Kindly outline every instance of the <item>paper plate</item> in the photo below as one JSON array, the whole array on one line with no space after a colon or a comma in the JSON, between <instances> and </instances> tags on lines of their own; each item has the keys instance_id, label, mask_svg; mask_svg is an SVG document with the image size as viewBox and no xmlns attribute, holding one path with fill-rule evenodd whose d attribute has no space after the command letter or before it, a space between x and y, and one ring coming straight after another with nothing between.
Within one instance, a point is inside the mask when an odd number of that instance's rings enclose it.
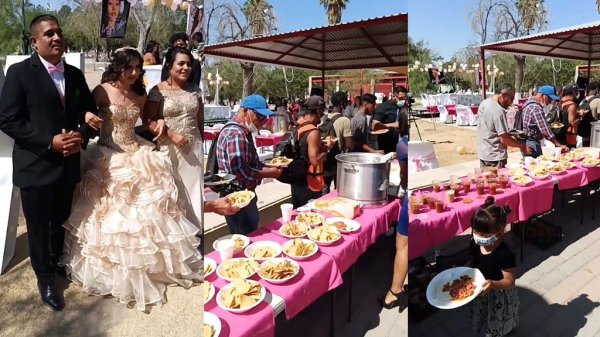
<instances>
[{"instance_id":1,"label":"paper plate","mask_svg":"<svg viewBox=\"0 0 600 337\"><path fill-rule=\"evenodd\" d=\"M250 240L247 236L246 236L239 234L230 234L219 238L213 242L213 249L218 252L218 243L222 240L226 239L239 238L243 240L244 244L242 248L237 248L234 250L234 254L236 254L243 251L245 247L249 246Z\"/></svg>"},{"instance_id":2,"label":"paper plate","mask_svg":"<svg viewBox=\"0 0 600 337\"><path fill-rule=\"evenodd\" d=\"M220 180L216 181L213 182L208 181L206 180L211 179L211 176L204 176L204 186L210 187L213 186L225 185L231 183L235 178L235 176L230 174L222 173L218 173L218 174L213 175L218 177L219 179Z\"/></svg>"},{"instance_id":3,"label":"paper plate","mask_svg":"<svg viewBox=\"0 0 600 337\"><path fill-rule=\"evenodd\" d=\"M527 176L522 176L518 177L521 178L525 179L525 182L519 182L515 181L515 177L511 177L510 180L512 184L519 186L526 186L532 182L533 182L533 179Z\"/></svg>"},{"instance_id":4,"label":"paper plate","mask_svg":"<svg viewBox=\"0 0 600 337\"><path fill-rule=\"evenodd\" d=\"M387 133L390 130L388 129L380 129L382 130L371 131L370 134L375 135L379 135Z\"/></svg>"},{"instance_id":5,"label":"paper plate","mask_svg":"<svg viewBox=\"0 0 600 337\"><path fill-rule=\"evenodd\" d=\"M216 272L219 277L220 278L229 282L233 282L237 279L227 277L223 275L222 271L225 265L225 264L221 263L217 268ZM226 261L228 261L237 262L241 260L244 260L249 261L253 259L243 258L234 258L232 259ZM256 270L252 273L246 276L241 278L242 279L247 279L255 275L258 270L259 265L258 265Z\"/></svg>"},{"instance_id":6,"label":"paper plate","mask_svg":"<svg viewBox=\"0 0 600 337\"><path fill-rule=\"evenodd\" d=\"M226 198L240 194L247 194L251 195L251 198L244 202L239 204L231 204L234 206L240 209L245 207L249 205L252 200L256 197L256 194L254 192L245 190L246 191L241 191L232 193L226 196Z\"/></svg>"},{"instance_id":7,"label":"paper plate","mask_svg":"<svg viewBox=\"0 0 600 337\"><path fill-rule=\"evenodd\" d=\"M229 308L222 303L221 298L221 293L226 290L232 287L234 283L229 283L220 290L217 294L217 305L224 310L229 311L235 313L243 313L248 311L259 305L264 299L266 295L265 287L261 285L261 289L260 296L259 300L254 304L250 306L243 308L237 309ZM254 284L260 284L256 281L252 280L245 280L246 282Z\"/></svg>"},{"instance_id":8,"label":"paper plate","mask_svg":"<svg viewBox=\"0 0 600 337\"><path fill-rule=\"evenodd\" d=\"M272 241L259 241L251 244L247 246L244 250L244 255L249 258L260 262L277 257L282 253L282 249L281 245L276 242ZM261 247L267 247L272 248L275 252L274 256L263 258L252 257L254 252Z\"/></svg>"},{"instance_id":9,"label":"paper plate","mask_svg":"<svg viewBox=\"0 0 600 337\"><path fill-rule=\"evenodd\" d=\"M485 278L481 272L476 268L464 267L456 267L444 271L435 276L428 285L426 292L426 296L428 301L431 305L441 309L454 309L469 303L481 293L483 284L485 282ZM453 301L449 293L442 291L444 285L450 283L464 275L470 276L473 280L475 287L475 292L470 296L462 300Z\"/></svg>"},{"instance_id":10,"label":"paper plate","mask_svg":"<svg viewBox=\"0 0 600 337\"><path fill-rule=\"evenodd\" d=\"M342 222L346 225L346 229L342 229L335 227L339 230L338 231L345 234L354 232L360 229L361 227L360 223L354 220L338 217L334 218L330 218L325 220L324 224L327 225L332 225L337 222Z\"/></svg>"},{"instance_id":11,"label":"paper plate","mask_svg":"<svg viewBox=\"0 0 600 337\"><path fill-rule=\"evenodd\" d=\"M204 324L209 325L211 326L214 332L213 337L219 337L221 332L222 327L220 319L215 315L209 312L204 311L203 317L204 315Z\"/></svg>"},{"instance_id":12,"label":"paper plate","mask_svg":"<svg viewBox=\"0 0 600 337\"><path fill-rule=\"evenodd\" d=\"M332 226L334 230L335 233L336 231L339 235L337 238L331 241L317 241L317 240L313 238L316 232L320 226L314 228L308 232L307 237L311 240L319 245L327 246L333 244L343 238L339 230L336 228Z\"/></svg>"},{"instance_id":13,"label":"paper plate","mask_svg":"<svg viewBox=\"0 0 600 337\"><path fill-rule=\"evenodd\" d=\"M259 277L264 280L270 283L277 284L282 284L287 282L295 277L299 274L300 270L300 265L295 261L291 259L285 257L281 257L279 258L275 258L265 261L262 263L258 272ZM282 279L271 279L261 275L260 271L266 264L271 263L276 263L278 264L283 262L284 261L290 261L292 265L294 265L295 266L297 271L294 274Z\"/></svg>"},{"instance_id":14,"label":"paper plate","mask_svg":"<svg viewBox=\"0 0 600 337\"><path fill-rule=\"evenodd\" d=\"M205 278L211 275L216 271L217 265L216 261L209 257L205 256L203 257L204 263L204 278ZM209 265L212 267L210 272L208 273L206 273L207 267Z\"/></svg>"},{"instance_id":15,"label":"paper plate","mask_svg":"<svg viewBox=\"0 0 600 337\"><path fill-rule=\"evenodd\" d=\"M285 168L289 166L293 161L293 159L289 158L285 158L289 160L290 161L285 164L274 164L269 161L264 162L264 165L270 167L280 167Z\"/></svg>"},{"instance_id":16,"label":"paper plate","mask_svg":"<svg viewBox=\"0 0 600 337\"><path fill-rule=\"evenodd\" d=\"M213 284L207 281L203 281L206 282L210 285L209 290L209 294L206 298L204 302L204 304L207 304L214 296L215 292L215 288Z\"/></svg>"},{"instance_id":17,"label":"paper plate","mask_svg":"<svg viewBox=\"0 0 600 337\"><path fill-rule=\"evenodd\" d=\"M295 260L303 260L307 259L311 257L317 253L319 249L318 244L314 245L315 248L313 252L312 252L308 255L304 256L300 256L292 255L287 252L287 248L291 246L293 244L293 240L290 240L285 242L282 246L284 254L291 258ZM313 244L315 243L311 240L305 239L298 239L296 240L301 240L303 243L308 244Z\"/></svg>"}]
</instances>

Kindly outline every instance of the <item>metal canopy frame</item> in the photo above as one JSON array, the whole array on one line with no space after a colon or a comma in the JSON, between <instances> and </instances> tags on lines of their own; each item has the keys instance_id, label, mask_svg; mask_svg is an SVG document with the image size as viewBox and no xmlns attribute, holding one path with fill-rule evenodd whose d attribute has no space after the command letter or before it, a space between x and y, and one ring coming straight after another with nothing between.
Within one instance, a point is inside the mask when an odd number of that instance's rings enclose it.
<instances>
[{"instance_id":1,"label":"metal canopy frame","mask_svg":"<svg viewBox=\"0 0 600 337\"><path fill-rule=\"evenodd\" d=\"M408 13L401 13L392 15L284 33L210 45L205 47L204 51L205 55L215 57L262 64L275 65L300 69L320 71L323 79L326 71L395 67L408 66Z\"/></svg>"},{"instance_id":2,"label":"metal canopy frame","mask_svg":"<svg viewBox=\"0 0 600 337\"><path fill-rule=\"evenodd\" d=\"M588 82L591 74L590 71L591 62L600 60L600 21L593 22L569 27L512 39L483 45L480 46L480 60L482 75L482 90L484 98L486 97L485 83L486 73L485 51L532 56L555 58L588 62Z\"/></svg>"}]
</instances>

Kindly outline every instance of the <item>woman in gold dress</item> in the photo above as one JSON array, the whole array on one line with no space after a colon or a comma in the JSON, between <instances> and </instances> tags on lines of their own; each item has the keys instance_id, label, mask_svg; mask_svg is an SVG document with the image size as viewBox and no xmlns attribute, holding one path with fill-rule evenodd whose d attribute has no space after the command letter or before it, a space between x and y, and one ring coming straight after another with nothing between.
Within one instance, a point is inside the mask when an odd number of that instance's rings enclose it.
<instances>
[{"instance_id":1,"label":"woman in gold dress","mask_svg":"<svg viewBox=\"0 0 600 337\"><path fill-rule=\"evenodd\" d=\"M65 225L66 231L65 252L63 260L70 278L82 287L84 292L95 295L111 295L128 304L135 304L138 309L145 310L147 305L166 302L166 285L175 283L189 288L195 279L200 279L201 255L198 250L197 227L187 218L178 198L179 190L173 175L174 170L170 158L165 152L155 151L155 145L135 135L134 127L147 100L143 84L142 56L133 48L123 48L116 51L101 84L93 90L102 121L99 139L96 146L91 145L86 152L87 169L78 188L71 216ZM166 132L163 120L156 122L157 139Z\"/></svg>"}]
</instances>

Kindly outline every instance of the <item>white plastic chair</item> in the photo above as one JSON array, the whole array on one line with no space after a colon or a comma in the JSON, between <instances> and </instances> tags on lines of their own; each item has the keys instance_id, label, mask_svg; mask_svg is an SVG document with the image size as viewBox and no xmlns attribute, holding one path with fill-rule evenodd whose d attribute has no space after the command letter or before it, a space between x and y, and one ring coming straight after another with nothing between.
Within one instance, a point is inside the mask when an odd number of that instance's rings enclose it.
<instances>
[{"instance_id":1,"label":"white plastic chair","mask_svg":"<svg viewBox=\"0 0 600 337\"><path fill-rule=\"evenodd\" d=\"M456 107L456 124L460 126L466 126L470 125L470 118L469 118L472 113L470 109L470 108L467 107L463 105L459 105L457 106Z\"/></svg>"},{"instance_id":2,"label":"white plastic chair","mask_svg":"<svg viewBox=\"0 0 600 337\"><path fill-rule=\"evenodd\" d=\"M438 108L439 114L440 112L439 118L440 116L440 123L447 123L445 124L451 123L449 124L453 123L453 116L449 114L445 106L441 105L439 105Z\"/></svg>"},{"instance_id":3,"label":"white plastic chair","mask_svg":"<svg viewBox=\"0 0 600 337\"><path fill-rule=\"evenodd\" d=\"M457 100L459 100L459 96L456 94L450 94L449 99L449 105L456 105L461 103Z\"/></svg>"},{"instance_id":4,"label":"white plastic chair","mask_svg":"<svg viewBox=\"0 0 600 337\"><path fill-rule=\"evenodd\" d=\"M423 107L423 108L427 109L428 105L429 107L429 102L428 98L426 94L421 94L421 104Z\"/></svg>"},{"instance_id":5,"label":"white plastic chair","mask_svg":"<svg viewBox=\"0 0 600 337\"><path fill-rule=\"evenodd\" d=\"M221 130L219 129L221 129L226 125L222 123L216 123L218 124L214 124L213 127L215 129Z\"/></svg>"},{"instance_id":6,"label":"white plastic chair","mask_svg":"<svg viewBox=\"0 0 600 337\"><path fill-rule=\"evenodd\" d=\"M439 163L435 154L434 148L432 143L425 141L410 141L408 148L408 170L409 174L433 169L439 167Z\"/></svg>"}]
</instances>

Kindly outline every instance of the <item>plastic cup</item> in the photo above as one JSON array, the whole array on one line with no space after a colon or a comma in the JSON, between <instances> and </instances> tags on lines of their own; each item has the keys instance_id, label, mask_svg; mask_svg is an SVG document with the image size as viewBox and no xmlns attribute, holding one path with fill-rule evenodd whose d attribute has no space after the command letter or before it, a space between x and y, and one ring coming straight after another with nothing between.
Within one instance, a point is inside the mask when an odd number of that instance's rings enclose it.
<instances>
[{"instance_id":1,"label":"plastic cup","mask_svg":"<svg viewBox=\"0 0 600 337\"><path fill-rule=\"evenodd\" d=\"M219 241L218 246L217 244L219 254L222 262L232 258L234 253L235 246L235 242L233 240L229 239L226 239Z\"/></svg>"},{"instance_id":2,"label":"plastic cup","mask_svg":"<svg viewBox=\"0 0 600 337\"><path fill-rule=\"evenodd\" d=\"M556 147L552 150L554 150L554 156L556 157L560 156L562 152L562 148L558 147Z\"/></svg>"},{"instance_id":3,"label":"plastic cup","mask_svg":"<svg viewBox=\"0 0 600 337\"><path fill-rule=\"evenodd\" d=\"M435 199L431 197L429 197L428 200L428 206L430 210L434 210L435 208L436 203L436 199Z\"/></svg>"},{"instance_id":4,"label":"plastic cup","mask_svg":"<svg viewBox=\"0 0 600 337\"><path fill-rule=\"evenodd\" d=\"M490 182L489 185L489 194L492 195L496 195L497 186L496 182Z\"/></svg>"},{"instance_id":5,"label":"plastic cup","mask_svg":"<svg viewBox=\"0 0 600 337\"><path fill-rule=\"evenodd\" d=\"M444 202L437 199L435 207L437 213L442 213L444 211L445 207Z\"/></svg>"},{"instance_id":6,"label":"plastic cup","mask_svg":"<svg viewBox=\"0 0 600 337\"><path fill-rule=\"evenodd\" d=\"M446 192L446 196L447 196L448 203L450 203L454 202L455 198L455 194L454 190L450 190Z\"/></svg>"},{"instance_id":7,"label":"plastic cup","mask_svg":"<svg viewBox=\"0 0 600 337\"><path fill-rule=\"evenodd\" d=\"M530 156L526 156L524 160L526 165L526 166L530 166L535 160L534 158Z\"/></svg>"},{"instance_id":8,"label":"plastic cup","mask_svg":"<svg viewBox=\"0 0 600 337\"><path fill-rule=\"evenodd\" d=\"M484 195L484 181L482 180L478 180L476 184L477 193L479 196Z\"/></svg>"},{"instance_id":9,"label":"plastic cup","mask_svg":"<svg viewBox=\"0 0 600 337\"><path fill-rule=\"evenodd\" d=\"M432 183L433 191L437 193L438 192L440 192L441 186L440 181L436 180L433 180Z\"/></svg>"},{"instance_id":10,"label":"plastic cup","mask_svg":"<svg viewBox=\"0 0 600 337\"><path fill-rule=\"evenodd\" d=\"M462 183L463 189L463 193L466 194L470 193L471 185L471 179L469 178L465 178Z\"/></svg>"},{"instance_id":11,"label":"plastic cup","mask_svg":"<svg viewBox=\"0 0 600 337\"><path fill-rule=\"evenodd\" d=\"M293 204L287 203L283 204L280 207L282 214L282 219L284 224L289 222L291 220L293 208Z\"/></svg>"}]
</instances>

